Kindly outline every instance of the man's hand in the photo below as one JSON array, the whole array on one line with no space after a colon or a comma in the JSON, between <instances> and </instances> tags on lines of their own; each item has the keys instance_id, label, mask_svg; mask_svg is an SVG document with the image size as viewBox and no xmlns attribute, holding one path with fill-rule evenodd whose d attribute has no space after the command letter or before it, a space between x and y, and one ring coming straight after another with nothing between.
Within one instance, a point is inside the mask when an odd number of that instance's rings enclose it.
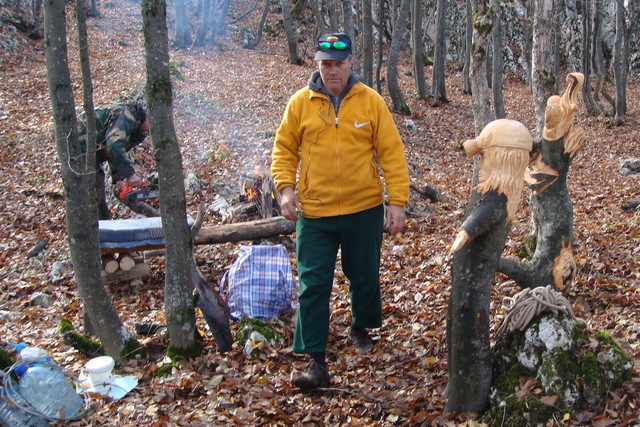
<instances>
[{"instance_id":1,"label":"man's hand","mask_svg":"<svg viewBox=\"0 0 640 427\"><path fill-rule=\"evenodd\" d=\"M281 192L281 201L280 206L282 215L286 218L293 221L298 221L298 213L302 213L302 207L296 194L294 188L289 186L282 189Z\"/></svg>"},{"instance_id":2,"label":"man's hand","mask_svg":"<svg viewBox=\"0 0 640 427\"><path fill-rule=\"evenodd\" d=\"M128 177L127 180L127 181L132 188L137 188L141 186L142 181L140 177L136 174L134 172L134 174Z\"/></svg>"},{"instance_id":3,"label":"man's hand","mask_svg":"<svg viewBox=\"0 0 640 427\"><path fill-rule=\"evenodd\" d=\"M385 230L391 235L397 234L402 230L405 225L406 218L405 217L404 207L395 205L389 205L386 210L385 225Z\"/></svg>"}]
</instances>

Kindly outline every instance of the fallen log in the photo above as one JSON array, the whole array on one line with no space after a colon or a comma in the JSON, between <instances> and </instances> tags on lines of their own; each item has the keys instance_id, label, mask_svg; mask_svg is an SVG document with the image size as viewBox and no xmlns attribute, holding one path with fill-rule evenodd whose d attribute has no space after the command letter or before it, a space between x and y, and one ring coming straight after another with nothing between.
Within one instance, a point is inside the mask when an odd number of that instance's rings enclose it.
<instances>
[{"instance_id":1,"label":"fallen log","mask_svg":"<svg viewBox=\"0 0 640 427\"><path fill-rule=\"evenodd\" d=\"M295 222L287 219L281 216L240 223L229 224L225 224L214 227L205 228L201 228L195 240L195 245L201 245L243 241L248 240L254 240L282 235L287 235L295 232Z\"/></svg>"}]
</instances>

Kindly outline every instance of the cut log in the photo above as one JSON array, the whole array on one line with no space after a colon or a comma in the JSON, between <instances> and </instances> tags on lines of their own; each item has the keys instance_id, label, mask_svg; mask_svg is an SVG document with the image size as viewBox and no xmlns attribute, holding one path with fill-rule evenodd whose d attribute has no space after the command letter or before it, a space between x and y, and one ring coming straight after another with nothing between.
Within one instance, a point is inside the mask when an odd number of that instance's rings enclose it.
<instances>
[{"instance_id":1,"label":"cut log","mask_svg":"<svg viewBox=\"0 0 640 427\"><path fill-rule=\"evenodd\" d=\"M126 255L122 256L119 262L119 266L121 270L128 271L129 271L136 265L136 261L130 256Z\"/></svg>"},{"instance_id":2,"label":"cut log","mask_svg":"<svg viewBox=\"0 0 640 427\"><path fill-rule=\"evenodd\" d=\"M195 245L201 245L243 241L248 240L254 240L282 235L287 235L295 232L295 223L281 216L266 219L246 222L233 224L225 224L214 227L206 228L201 229L195 241Z\"/></svg>"},{"instance_id":3,"label":"cut log","mask_svg":"<svg viewBox=\"0 0 640 427\"><path fill-rule=\"evenodd\" d=\"M113 273L109 274L102 272L102 279L105 284L131 280L141 278L149 274L150 270L149 265L145 263L141 263L135 265L131 270L127 271L123 270L119 270Z\"/></svg>"},{"instance_id":4,"label":"cut log","mask_svg":"<svg viewBox=\"0 0 640 427\"><path fill-rule=\"evenodd\" d=\"M109 258L103 261L103 268L105 272L111 274L116 272L119 268L119 264L117 260L112 257Z\"/></svg>"}]
</instances>

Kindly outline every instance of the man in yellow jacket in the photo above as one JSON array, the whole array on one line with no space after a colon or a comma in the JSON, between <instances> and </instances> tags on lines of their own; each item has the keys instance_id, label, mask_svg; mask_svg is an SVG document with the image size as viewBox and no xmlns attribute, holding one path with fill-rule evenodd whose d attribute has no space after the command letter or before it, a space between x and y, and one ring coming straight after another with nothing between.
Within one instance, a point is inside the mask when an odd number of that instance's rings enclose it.
<instances>
[{"instance_id":1,"label":"man in yellow jacket","mask_svg":"<svg viewBox=\"0 0 640 427\"><path fill-rule=\"evenodd\" d=\"M402 141L386 103L379 94L361 82L352 71L354 64L350 38L344 34L327 34L319 37L315 59L319 69L311 75L308 86L295 93L288 102L274 142L271 170L277 190L281 193L281 211L283 216L297 222L297 265L299 284L299 305L293 344L294 352L311 354L309 368L294 379L294 384L304 390L328 386L330 382L325 356L328 337L330 300L337 252L340 248L343 273L349 280L352 320L350 335L358 352L362 355L373 350L374 344L366 329L381 327L382 317L379 277L380 251L384 229L393 235L401 231L405 224L404 206L408 203L409 179Z\"/></svg>"}]
</instances>

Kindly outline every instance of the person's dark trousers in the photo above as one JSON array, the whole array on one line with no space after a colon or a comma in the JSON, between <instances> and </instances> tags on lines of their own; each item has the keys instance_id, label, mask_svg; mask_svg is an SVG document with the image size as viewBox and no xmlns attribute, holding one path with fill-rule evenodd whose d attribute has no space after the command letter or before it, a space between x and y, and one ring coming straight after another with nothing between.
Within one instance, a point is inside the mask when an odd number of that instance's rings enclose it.
<instances>
[{"instance_id":1,"label":"person's dark trousers","mask_svg":"<svg viewBox=\"0 0 640 427\"><path fill-rule=\"evenodd\" d=\"M100 220L107 220L111 219L111 213L106 200L105 175L104 171L101 165L98 165L96 172L96 194L98 205L98 214Z\"/></svg>"},{"instance_id":2,"label":"person's dark trousers","mask_svg":"<svg viewBox=\"0 0 640 427\"><path fill-rule=\"evenodd\" d=\"M377 328L381 326L382 316L379 276L379 269L384 217L384 208L380 206L353 214L323 218L308 218L300 217L296 224L297 264L299 287L298 313L294 335L293 351L301 353L325 352L328 338L330 296L332 290L337 250L341 249L342 268L349 281L352 316L352 324L365 328Z\"/></svg>"}]
</instances>

